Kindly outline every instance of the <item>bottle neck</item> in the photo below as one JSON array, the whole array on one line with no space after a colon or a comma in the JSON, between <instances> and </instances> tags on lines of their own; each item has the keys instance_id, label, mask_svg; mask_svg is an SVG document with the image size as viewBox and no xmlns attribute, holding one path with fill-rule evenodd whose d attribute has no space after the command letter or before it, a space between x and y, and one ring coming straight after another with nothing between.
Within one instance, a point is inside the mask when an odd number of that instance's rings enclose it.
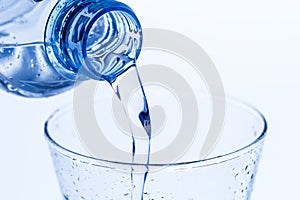
<instances>
[{"instance_id":1,"label":"bottle neck","mask_svg":"<svg viewBox=\"0 0 300 200\"><path fill-rule=\"evenodd\" d=\"M76 1L61 0L54 8L50 16L46 26L45 39L46 51L50 61L59 73L66 77L73 79L80 77L86 77L98 80L106 80L113 83L116 77L126 71L138 57L141 49L142 41L142 33L141 26L134 12L126 5L117 1L111 0L74 0Z\"/></svg>"}]
</instances>

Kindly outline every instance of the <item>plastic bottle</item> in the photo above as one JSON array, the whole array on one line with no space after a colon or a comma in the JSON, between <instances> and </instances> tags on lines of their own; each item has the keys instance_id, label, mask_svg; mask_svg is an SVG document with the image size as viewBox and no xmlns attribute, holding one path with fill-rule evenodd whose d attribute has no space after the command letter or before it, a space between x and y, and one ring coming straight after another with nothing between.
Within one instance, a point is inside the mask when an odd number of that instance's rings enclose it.
<instances>
[{"instance_id":1,"label":"plastic bottle","mask_svg":"<svg viewBox=\"0 0 300 200\"><path fill-rule=\"evenodd\" d=\"M129 68L138 56L140 52L142 41L142 33L140 24L134 12L126 5L120 2L112 0L62 0L58 1L46 0L42 1L36 0L0 0L0 82L4 89L15 94L27 97L46 97L59 94L72 88L76 80L84 80L89 79L104 80L112 82L121 74Z\"/></svg>"}]
</instances>

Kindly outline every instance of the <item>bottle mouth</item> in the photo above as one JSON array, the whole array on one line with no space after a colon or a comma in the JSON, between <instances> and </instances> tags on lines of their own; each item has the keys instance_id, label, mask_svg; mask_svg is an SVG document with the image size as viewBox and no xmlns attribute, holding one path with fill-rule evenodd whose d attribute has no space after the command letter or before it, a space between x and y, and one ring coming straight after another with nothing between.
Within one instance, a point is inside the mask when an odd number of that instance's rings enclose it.
<instances>
[{"instance_id":1,"label":"bottle mouth","mask_svg":"<svg viewBox=\"0 0 300 200\"><path fill-rule=\"evenodd\" d=\"M117 8L103 14L99 12L98 16L95 16L93 21L91 21L87 28L88 32L85 36L83 44L83 56L86 60L84 67L86 71L91 73L90 77L97 79L101 77L106 80L111 81L128 69L135 61L140 54L142 34L140 26L135 16L125 10L117 10Z\"/></svg>"},{"instance_id":2,"label":"bottle mouth","mask_svg":"<svg viewBox=\"0 0 300 200\"><path fill-rule=\"evenodd\" d=\"M51 13L46 26L45 37L45 44L48 56L50 61L61 74L70 78L86 77L98 80L104 80L113 81L119 75L126 71L139 56L142 44L142 33L141 26L134 12L126 5L117 1L111 0L102 0L74 1L70 2L63 0L56 5Z\"/></svg>"}]
</instances>

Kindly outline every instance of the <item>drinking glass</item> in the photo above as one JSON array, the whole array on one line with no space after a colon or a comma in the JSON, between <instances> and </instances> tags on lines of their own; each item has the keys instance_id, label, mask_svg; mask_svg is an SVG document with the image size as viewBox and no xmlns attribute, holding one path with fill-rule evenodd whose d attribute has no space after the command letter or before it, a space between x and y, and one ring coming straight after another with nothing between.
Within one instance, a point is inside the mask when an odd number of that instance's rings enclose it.
<instances>
[{"instance_id":1,"label":"drinking glass","mask_svg":"<svg viewBox=\"0 0 300 200\"><path fill-rule=\"evenodd\" d=\"M135 163L125 159L118 160L111 154L112 159L97 157L89 151L78 134L78 125L74 113L74 107L70 106L57 110L47 121L45 125L45 137L48 142L56 173L62 194L65 200L77 200L81 199L94 200L112 199L117 200L135 199L198 200L243 200L250 199L266 134L267 126L265 118L258 110L246 104L236 100L226 99L226 111L220 135L213 148L205 157L199 158L202 140L196 137L203 138L203 129L199 127L191 143L182 154L172 161L151 161L147 164L143 163ZM201 127L205 127L212 122L205 119L211 117L211 109L207 109L212 98L202 96L198 103L202 109L200 114L207 117L200 118ZM94 107L106 101L102 99L95 101ZM114 132L110 132L108 137L114 137ZM99 141L99 148L103 148L101 141ZM114 127L107 121L103 123ZM116 142L121 142L119 138L115 138ZM101 127L101 116L98 120ZM109 156L109 148L105 155ZM142 184L145 177L145 185ZM86 132L93 131L87 129Z\"/></svg>"}]
</instances>

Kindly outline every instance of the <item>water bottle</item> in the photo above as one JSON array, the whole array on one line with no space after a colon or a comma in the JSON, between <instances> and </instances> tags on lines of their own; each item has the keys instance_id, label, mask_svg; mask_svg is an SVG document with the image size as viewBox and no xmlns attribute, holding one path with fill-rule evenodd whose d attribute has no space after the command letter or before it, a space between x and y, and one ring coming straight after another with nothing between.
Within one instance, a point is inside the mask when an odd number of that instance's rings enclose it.
<instances>
[{"instance_id":1,"label":"water bottle","mask_svg":"<svg viewBox=\"0 0 300 200\"><path fill-rule=\"evenodd\" d=\"M0 0L0 85L9 92L26 97L46 97L59 94L72 88L76 80L83 81L89 79L104 80L112 82L121 74L127 70L134 63L140 52L142 41L142 35L141 26L133 10L123 3L113 0L8 0Z\"/></svg>"}]
</instances>

